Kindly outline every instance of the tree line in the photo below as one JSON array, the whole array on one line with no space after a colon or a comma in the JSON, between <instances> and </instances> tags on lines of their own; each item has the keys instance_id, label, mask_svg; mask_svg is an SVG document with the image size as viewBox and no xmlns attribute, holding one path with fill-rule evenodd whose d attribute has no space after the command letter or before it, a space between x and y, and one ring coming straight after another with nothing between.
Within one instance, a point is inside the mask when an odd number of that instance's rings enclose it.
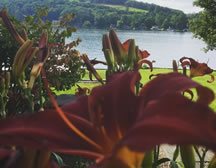
<instances>
[{"instance_id":1,"label":"tree line","mask_svg":"<svg viewBox=\"0 0 216 168\"><path fill-rule=\"evenodd\" d=\"M36 9L46 6L49 8L49 12L48 19L52 21L57 19L62 16L66 13L74 13L75 17L72 23L74 26L84 28L107 28L112 27L120 29L128 29L149 30L153 27L164 30L168 29L172 29L181 31L188 28L188 16L181 11L168 8L162 7L156 5L144 3L131 0L114 0L116 1L108 0L45 0L47 1L39 0L14 0L13 2L5 0L0 2L0 8L6 7L11 15L15 16L18 20L22 20L25 16L29 15L33 15Z\"/></svg>"}]
</instances>

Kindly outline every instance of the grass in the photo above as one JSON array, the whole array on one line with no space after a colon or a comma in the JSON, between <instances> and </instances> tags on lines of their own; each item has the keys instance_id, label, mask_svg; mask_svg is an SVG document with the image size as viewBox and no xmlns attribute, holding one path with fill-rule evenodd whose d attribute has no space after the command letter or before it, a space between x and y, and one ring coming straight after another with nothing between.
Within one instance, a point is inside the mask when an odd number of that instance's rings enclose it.
<instances>
[{"instance_id":1,"label":"grass","mask_svg":"<svg viewBox=\"0 0 216 168\"><path fill-rule=\"evenodd\" d=\"M130 7L126 8L128 7L121 5L116 5L104 4L100 4L101 6L105 6L109 7L114 8L117 10L125 11L128 10L130 12L136 12L140 13L147 12L146 10L136 8Z\"/></svg>"},{"instance_id":2,"label":"grass","mask_svg":"<svg viewBox=\"0 0 216 168\"><path fill-rule=\"evenodd\" d=\"M172 72L172 70L171 69L161 68L155 68L152 73L148 70L141 70L140 72L142 77L141 82L142 83L144 84L148 82L149 81L149 77L151 74L155 74L164 73ZM212 82L214 83L209 83L206 81L210 79L210 76L206 75L207 76L193 78L193 80L194 80L202 85L207 87L213 90L216 96L216 81ZM86 87L90 89L91 89L96 86L98 86L101 84L95 81L93 82L79 81L81 82L77 83L78 85L82 87ZM74 94L76 90L77 86L73 86L75 87L71 87L71 89L66 91L56 91L57 96L58 95L63 94ZM98 70L99 75L104 79L105 79L105 70ZM212 107L215 111L216 109L216 98L211 105L211 109ZM83 80L89 80L88 73L83 77ZM214 70L213 75L216 76L216 72ZM95 80L95 78L92 79ZM179 82L181 82L180 80Z\"/></svg>"},{"instance_id":3,"label":"grass","mask_svg":"<svg viewBox=\"0 0 216 168\"><path fill-rule=\"evenodd\" d=\"M88 87L86 88L92 89L92 88L100 85L100 83L96 82L82 82L82 81L76 84L80 85L79 86L83 88L84 87ZM75 94L77 87L78 86L75 86L71 87L71 89L63 91L55 91L56 95L67 94Z\"/></svg>"},{"instance_id":4,"label":"grass","mask_svg":"<svg viewBox=\"0 0 216 168\"><path fill-rule=\"evenodd\" d=\"M115 8L115 9L120 11L124 11L128 10L130 12L135 12L140 13L147 12L147 10L140 9L131 7L127 7L123 5L118 5L104 4L97 3L97 5L111 7L111 8ZM78 0L70 0L70 2L81 2Z\"/></svg>"}]
</instances>

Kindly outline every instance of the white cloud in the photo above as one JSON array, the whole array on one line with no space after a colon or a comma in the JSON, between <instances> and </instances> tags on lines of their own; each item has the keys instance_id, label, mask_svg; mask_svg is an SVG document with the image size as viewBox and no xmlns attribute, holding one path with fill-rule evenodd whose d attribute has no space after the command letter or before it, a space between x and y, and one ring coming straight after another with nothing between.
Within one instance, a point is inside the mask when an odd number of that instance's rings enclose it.
<instances>
[{"instance_id":1,"label":"white cloud","mask_svg":"<svg viewBox=\"0 0 216 168\"><path fill-rule=\"evenodd\" d=\"M150 3L152 3L162 6L168 7L170 8L177 9L181 10L186 13L192 13L197 12L201 10L202 9L194 6L193 5L193 0L136 0L138 1Z\"/></svg>"}]
</instances>

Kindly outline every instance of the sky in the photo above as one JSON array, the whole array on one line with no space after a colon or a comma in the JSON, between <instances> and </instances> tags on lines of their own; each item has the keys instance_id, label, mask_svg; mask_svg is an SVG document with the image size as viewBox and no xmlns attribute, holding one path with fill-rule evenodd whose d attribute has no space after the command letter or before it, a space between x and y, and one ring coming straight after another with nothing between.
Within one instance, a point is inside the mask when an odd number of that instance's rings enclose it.
<instances>
[{"instance_id":1,"label":"sky","mask_svg":"<svg viewBox=\"0 0 216 168\"><path fill-rule=\"evenodd\" d=\"M195 0L136 0L139 1L144 2L157 4L158 5L167 7L175 9L177 9L181 10L186 13L193 13L198 12L202 9L194 6L193 5L193 1Z\"/></svg>"}]
</instances>

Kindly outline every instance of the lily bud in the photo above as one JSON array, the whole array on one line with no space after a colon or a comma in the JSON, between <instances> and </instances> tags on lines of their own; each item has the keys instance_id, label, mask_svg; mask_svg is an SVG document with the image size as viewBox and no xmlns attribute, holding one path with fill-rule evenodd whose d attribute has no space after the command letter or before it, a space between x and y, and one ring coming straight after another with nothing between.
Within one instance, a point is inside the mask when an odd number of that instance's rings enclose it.
<instances>
[{"instance_id":1,"label":"lily bud","mask_svg":"<svg viewBox=\"0 0 216 168\"><path fill-rule=\"evenodd\" d=\"M114 67L115 63L114 56L112 51L108 49L107 48L104 52L105 58L108 66L109 67L107 68L112 70Z\"/></svg>"},{"instance_id":2,"label":"lily bud","mask_svg":"<svg viewBox=\"0 0 216 168\"><path fill-rule=\"evenodd\" d=\"M28 88L32 89L36 79L40 74L43 64L41 63L37 63L39 64L35 64L32 68L30 75L30 79L28 84Z\"/></svg>"},{"instance_id":3,"label":"lily bud","mask_svg":"<svg viewBox=\"0 0 216 168\"><path fill-rule=\"evenodd\" d=\"M112 48L110 40L108 35L106 34L104 34L102 38L102 42L103 48L102 50L104 51L104 50L108 49L112 50Z\"/></svg>"},{"instance_id":4,"label":"lily bud","mask_svg":"<svg viewBox=\"0 0 216 168\"><path fill-rule=\"evenodd\" d=\"M140 51L138 46L137 45L135 49L136 51L136 61L137 63L140 59Z\"/></svg>"},{"instance_id":5,"label":"lily bud","mask_svg":"<svg viewBox=\"0 0 216 168\"><path fill-rule=\"evenodd\" d=\"M136 59L136 50L135 41L136 40L132 39L130 41L128 53L128 62L127 62L129 66L131 66L133 69L133 64Z\"/></svg>"},{"instance_id":6,"label":"lily bud","mask_svg":"<svg viewBox=\"0 0 216 168\"><path fill-rule=\"evenodd\" d=\"M102 42L103 48L104 49L102 49L104 53L106 61L107 61L108 69L113 69L115 62L114 54L112 48L110 40L108 35L106 34L104 35L103 36Z\"/></svg>"},{"instance_id":7,"label":"lily bud","mask_svg":"<svg viewBox=\"0 0 216 168\"><path fill-rule=\"evenodd\" d=\"M183 164L184 164L185 168L195 168L195 161L194 150L192 146L180 146L180 152Z\"/></svg>"},{"instance_id":8,"label":"lily bud","mask_svg":"<svg viewBox=\"0 0 216 168\"><path fill-rule=\"evenodd\" d=\"M114 54L115 57L117 61L118 65L122 65L125 61L127 55L127 51L124 48L116 34L114 30L110 30L109 36L112 47Z\"/></svg>"},{"instance_id":9,"label":"lily bud","mask_svg":"<svg viewBox=\"0 0 216 168\"><path fill-rule=\"evenodd\" d=\"M16 54L16 55L14 59L12 68L13 74L15 77L19 78L24 71L26 67L30 64L31 61L38 51L38 48L31 47L33 46L33 42L31 40L27 40L19 49Z\"/></svg>"}]
</instances>

